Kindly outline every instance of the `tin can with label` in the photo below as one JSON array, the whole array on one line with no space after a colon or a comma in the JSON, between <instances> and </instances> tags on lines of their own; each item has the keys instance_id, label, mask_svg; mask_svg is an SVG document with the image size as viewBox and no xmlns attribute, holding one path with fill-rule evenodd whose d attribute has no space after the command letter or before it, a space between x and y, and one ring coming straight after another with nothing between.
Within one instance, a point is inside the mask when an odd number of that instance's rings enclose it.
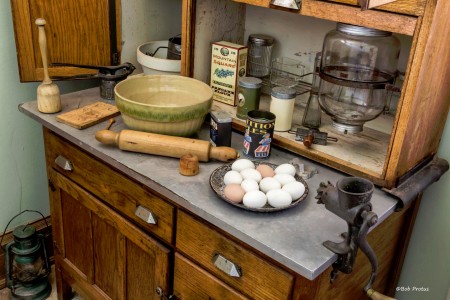
<instances>
[{"instance_id":1,"label":"tin can with label","mask_svg":"<svg viewBox=\"0 0 450 300\"><path fill-rule=\"evenodd\" d=\"M232 117L227 113L223 111L213 111L209 114L211 115L210 128L210 143L215 146L226 146L230 147L231 143L232 127Z\"/></svg>"},{"instance_id":2,"label":"tin can with label","mask_svg":"<svg viewBox=\"0 0 450 300\"><path fill-rule=\"evenodd\" d=\"M268 158L270 155L271 146L271 142L273 138L274 127L276 116L272 113L268 111L260 110L255 110L248 112L246 123L246 128L244 136L244 148L243 153L247 156L254 158Z\"/></svg>"},{"instance_id":3,"label":"tin can with label","mask_svg":"<svg viewBox=\"0 0 450 300\"><path fill-rule=\"evenodd\" d=\"M246 119L249 111L255 110L259 110L260 99L260 95L262 84L262 80L258 78L250 77L244 77L239 79L238 98L238 104L237 109L236 116L241 119Z\"/></svg>"}]
</instances>

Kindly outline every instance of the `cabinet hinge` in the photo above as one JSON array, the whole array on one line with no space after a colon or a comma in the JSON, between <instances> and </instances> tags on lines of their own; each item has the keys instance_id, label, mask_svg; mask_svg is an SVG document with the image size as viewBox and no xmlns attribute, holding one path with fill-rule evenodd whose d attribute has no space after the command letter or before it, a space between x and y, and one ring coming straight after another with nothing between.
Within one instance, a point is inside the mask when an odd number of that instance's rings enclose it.
<instances>
[{"instance_id":1,"label":"cabinet hinge","mask_svg":"<svg viewBox=\"0 0 450 300\"><path fill-rule=\"evenodd\" d=\"M114 65L118 65L120 62L120 57L119 53L116 52L112 54L112 64Z\"/></svg>"}]
</instances>

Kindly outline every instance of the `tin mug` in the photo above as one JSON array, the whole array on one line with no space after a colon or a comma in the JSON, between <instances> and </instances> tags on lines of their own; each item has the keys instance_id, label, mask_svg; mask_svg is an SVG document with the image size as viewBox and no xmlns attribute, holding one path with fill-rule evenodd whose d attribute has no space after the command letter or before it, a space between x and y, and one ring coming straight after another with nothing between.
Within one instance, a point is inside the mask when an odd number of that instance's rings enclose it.
<instances>
[{"instance_id":1,"label":"tin mug","mask_svg":"<svg viewBox=\"0 0 450 300\"><path fill-rule=\"evenodd\" d=\"M271 146L271 142L273 138L274 127L276 115L268 111L260 110L253 110L248 113L246 124L246 128L244 136L244 148L243 153L247 156L254 158L268 158L270 155Z\"/></svg>"}]
</instances>

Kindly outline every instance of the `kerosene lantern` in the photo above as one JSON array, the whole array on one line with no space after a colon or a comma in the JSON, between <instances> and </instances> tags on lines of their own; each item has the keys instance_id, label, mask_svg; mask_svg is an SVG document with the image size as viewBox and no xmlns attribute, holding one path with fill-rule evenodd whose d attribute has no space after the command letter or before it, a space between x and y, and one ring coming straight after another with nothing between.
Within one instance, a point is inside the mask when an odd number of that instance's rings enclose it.
<instances>
[{"instance_id":1,"label":"kerosene lantern","mask_svg":"<svg viewBox=\"0 0 450 300\"><path fill-rule=\"evenodd\" d=\"M320 71L319 103L321 107L332 119L334 128L339 131L347 133L356 133L362 131L364 123L374 119L384 111L388 96L388 89L393 83L396 76L400 45L399 41L391 32L341 23L337 23L336 29L329 32L324 39Z\"/></svg>"},{"instance_id":2,"label":"kerosene lantern","mask_svg":"<svg viewBox=\"0 0 450 300\"><path fill-rule=\"evenodd\" d=\"M36 229L30 225L22 225L13 230L13 241L6 246L5 251L5 265L6 285L11 291L10 299L32 300L45 299L51 294L51 286L48 279L50 271L50 264L45 245L44 235L36 233Z\"/></svg>"}]
</instances>

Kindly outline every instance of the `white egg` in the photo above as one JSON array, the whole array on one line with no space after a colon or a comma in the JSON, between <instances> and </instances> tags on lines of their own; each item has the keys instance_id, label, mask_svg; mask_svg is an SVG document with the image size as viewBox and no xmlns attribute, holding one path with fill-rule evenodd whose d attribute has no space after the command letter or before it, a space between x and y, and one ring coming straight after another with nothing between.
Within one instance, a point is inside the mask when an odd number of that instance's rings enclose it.
<instances>
[{"instance_id":1,"label":"white egg","mask_svg":"<svg viewBox=\"0 0 450 300\"><path fill-rule=\"evenodd\" d=\"M253 162L247 159L239 159L234 162L233 161L232 167L231 165L232 170L239 172L245 169L250 169L248 168L255 169L255 166Z\"/></svg>"},{"instance_id":2,"label":"white egg","mask_svg":"<svg viewBox=\"0 0 450 300\"><path fill-rule=\"evenodd\" d=\"M283 190L287 192L291 195L293 200L296 200L300 198L305 192L305 187L303 183L296 181L297 182L292 182L287 184L282 187L282 191Z\"/></svg>"},{"instance_id":3,"label":"white egg","mask_svg":"<svg viewBox=\"0 0 450 300\"><path fill-rule=\"evenodd\" d=\"M286 174L277 174L272 178L274 178L278 181L279 181L282 186L283 186L288 183L293 182L297 181L296 180L292 175Z\"/></svg>"},{"instance_id":4,"label":"white egg","mask_svg":"<svg viewBox=\"0 0 450 300\"><path fill-rule=\"evenodd\" d=\"M246 192L254 191L255 190L259 190L259 187L258 182L252 179L244 179L241 184L241 186L244 190Z\"/></svg>"},{"instance_id":5,"label":"white egg","mask_svg":"<svg viewBox=\"0 0 450 300\"><path fill-rule=\"evenodd\" d=\"M251 208L260 208L264 206L267 202L267 198L265 194L262 192L258 190L254 191L247 192L244 196L243 201L244 205Z\"/></svg>"},{"instance_id":6,"label":"white egg","mask_svg":"<svg viewBox=\"0 0 450 300\"><path fill-rule=\"evenodd\" d=\"M273 189L275 190L271 190L266 194L268 201L269 205L276 208L290 205L292 202L292 197L288 192L281 189Z\"/></svg>"},{"instance_id":7,"label":"white egg","mask_svg":"<svg viewBox=\"0 0 450 300\"><path fill-rule=\"evenodd\" d=\"M226 185L234 183L237 184L241 184L243 180L243 179L239 172L235 171L228 171L224 176L224 184Z\"/></svg>"},{"instance_id":8,"label":"white egg","mask_svg":"<svg viewBox=\"0 0 450 300\"><path fill-rule=\"evenodd\" d=\"M272 177L266 177L261 180L259 184L259 187L262 192L266 193L271 190L276 189L280 189L282 184Z\"/></svg>"},{"instance_id":9,"label":"white egg","mask_svg":"<svg viewBox=\"0 0 450 300\"><path fill-rule=\"evenodd\" d=\"M252 179L259 183L261 181L262 177L262 176L256 169L248 168L243 170L240 173L243 179Z\"/></svg>"},{"instance_id":10,"label":"white egg","mask_svg":"<svg viewBox=\"0 0 450 300\"><path fill-rule=\"evenodd\" d=\"M288 174L292 176L295 176L296 172L296 170L294 166L290 164L283 164L281 165L280 165L274 170L276 174Z\"/></svg>"}]
</instances>

